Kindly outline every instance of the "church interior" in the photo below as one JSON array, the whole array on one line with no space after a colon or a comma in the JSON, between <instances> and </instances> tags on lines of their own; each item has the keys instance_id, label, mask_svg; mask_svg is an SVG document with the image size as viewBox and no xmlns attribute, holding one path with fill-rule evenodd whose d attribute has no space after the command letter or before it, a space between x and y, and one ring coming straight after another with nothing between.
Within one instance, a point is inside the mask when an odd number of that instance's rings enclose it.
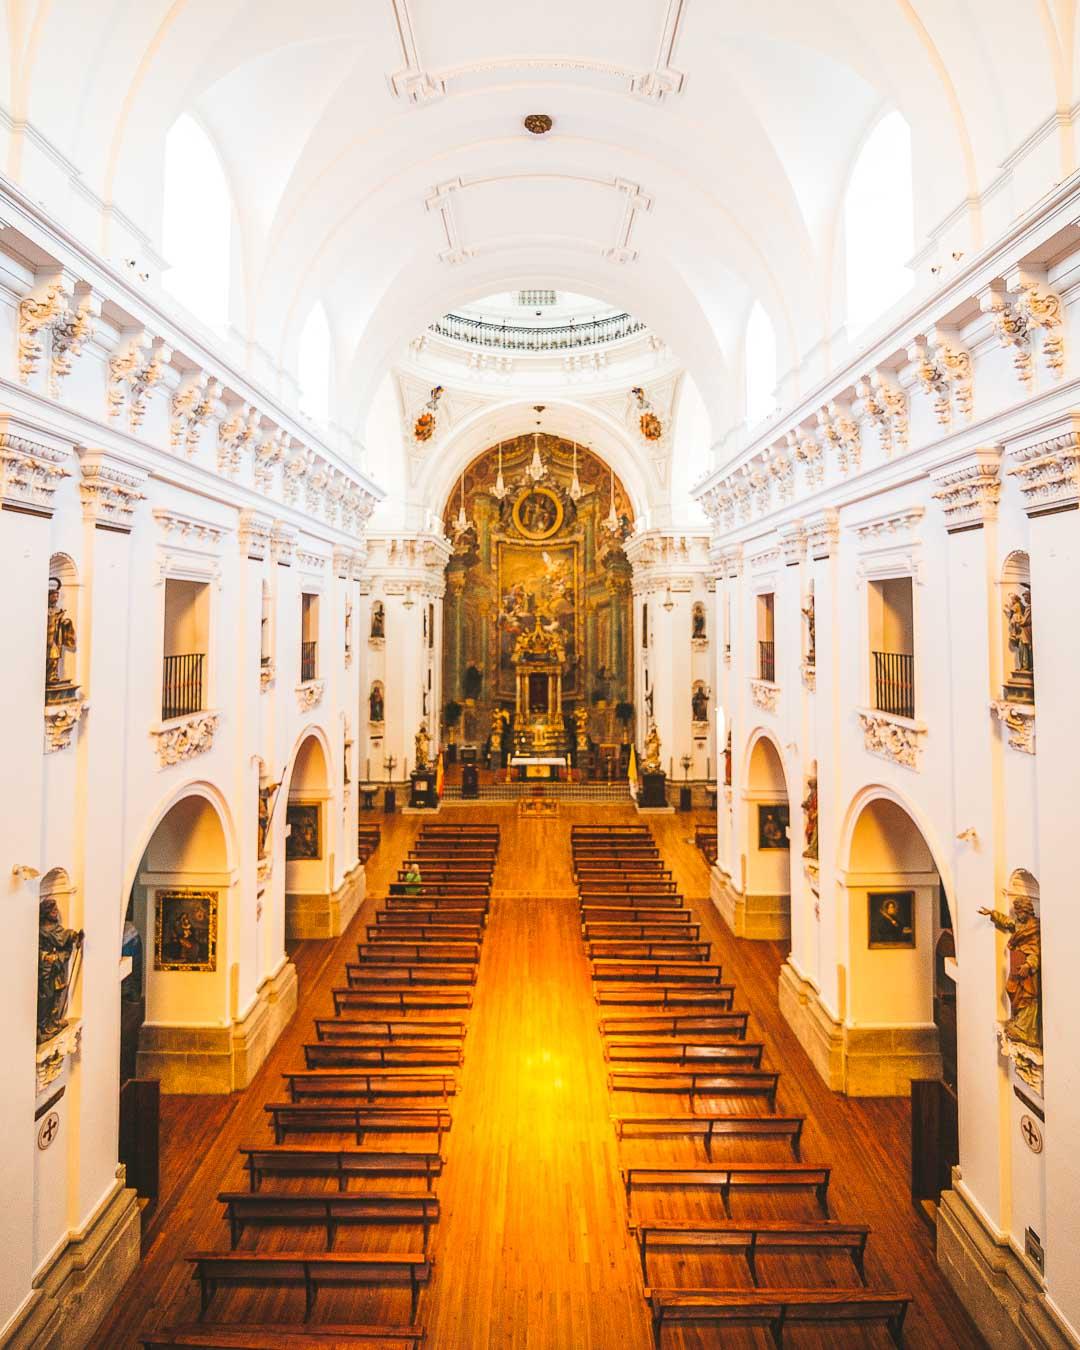
<instances>
[{"instance_id":1,"label":"church interior","mask_svg":"<svg viewBox=\"0 0 1080 1350\"><path fill-rule=\"evenodd\" d=\"M728 1347L1080 1347L1080 931L1071 845L1080 786L1080 0L783 0L754 8L722 0L501 1L8 0L0 35L0 558L4 565L6 763L0 830L7 958L0 1010L8 1051L0 1109L0 1345L17 1350L628 1350Z\"/></svg>"}]
</instances>

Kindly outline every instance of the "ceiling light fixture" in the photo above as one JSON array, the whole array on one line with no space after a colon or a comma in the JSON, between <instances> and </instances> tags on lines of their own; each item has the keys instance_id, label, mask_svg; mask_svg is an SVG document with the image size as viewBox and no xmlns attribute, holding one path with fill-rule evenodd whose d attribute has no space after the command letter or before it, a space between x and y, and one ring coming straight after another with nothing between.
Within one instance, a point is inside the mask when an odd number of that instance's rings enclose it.
<instances>
[{"instance_id":1,"label":"ceiling light fixture","mask_svg":"<svg viewBox=\"0 0 1080 1350\"><path fill-rule=\"evenodd\" d=\"M574 502L578 501L582 494L582 490L579 479L577 464L577 444L575 440L573 447L573 469L572 480L568 491L571 498Z\"/></svg>"},{"instance_id":2,"label":"ceiling light fixture","mask_svg":"<svg viewBox=\"0 0 1080 1350\"><path fill-rule=\"evenodd\" d=\"M541 136L551 131L553 124L553 120L548 114L534 113L526 116L523 120L524 128L534 135Z\"/></svg>"},{"instance_id":3,"label":"ceiling light fixture","mask_svg":"<svg viewBox=\"0 0 1080 1350\"><path fill-rule=\"evenodd\" d=\"M502 501L507 492L503 474L502 453L502 442L500 442L498 449L498 470L496 482L492 490L492 494L497 500Z\"/></svg>"}]
</instances>

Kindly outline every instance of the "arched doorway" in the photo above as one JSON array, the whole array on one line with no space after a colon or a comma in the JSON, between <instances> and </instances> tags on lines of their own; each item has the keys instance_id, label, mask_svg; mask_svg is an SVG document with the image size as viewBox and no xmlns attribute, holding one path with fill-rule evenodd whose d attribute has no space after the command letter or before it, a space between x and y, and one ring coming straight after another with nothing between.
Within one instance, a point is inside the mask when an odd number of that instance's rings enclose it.
<instances>
[{"instance_id":1,"label":"arched doorway","mask_svg":"<svg viewBox=\"0 0 1080 1350\"><path fill-rule=\"evenodd\" d=\"M789 797L784 769L777 746L769 736L760 733L752 740L748 757L744 791L745 817L745 867L741 931L736 927L736 934L748 938L787 941L790 937L790 859L791 853Z\"/></svg>"},{"instance_id":2,"label":"arched doorway","mask_svg":"<svg viewBox=\"0 0 1080 1350\"><path fill-rule=\"evenodd\" d=\"M285 935L289 939L322 938L338 935L350 916L341 914L341 897L334 892L333 829L328 752L320 733L310 732L299 743L287 781L288 789L284 815L285 902Z\"/></svg>"}]
</instances>

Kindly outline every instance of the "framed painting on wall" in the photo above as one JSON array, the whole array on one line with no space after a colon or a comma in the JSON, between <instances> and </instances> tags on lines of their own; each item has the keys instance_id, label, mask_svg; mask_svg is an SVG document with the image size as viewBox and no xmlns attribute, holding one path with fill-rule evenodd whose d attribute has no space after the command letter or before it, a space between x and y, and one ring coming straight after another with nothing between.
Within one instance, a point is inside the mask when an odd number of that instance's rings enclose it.
<instances>
[{"instance_id":1,"label":"framed painting on wall","mask_svg":"<svg viewBox=\"0 0 1080 1350\"><path fill-rule=\"evenodd\" d=\"M789 848L788 830L789 822L789 809L787 804L759 804L758 809L758 847L760 851L781 849L785 850Z\"/></svg>"},{"instance_id":2,"label":"framed painting on wall","mask_svg":"<svg viewBox=\"0 0 1080 1350\"><path fill-rule=\"evenodd\" d=\"M157 891L155 923L155 969L172 971L212 972L216 970L217 917L217 895L215 891L178 889Z\"/></svg>"},{"instance_id":3,"label":"framed painting on wall","mask_svg":"<svg viewBox=\"0 0 1080 1350\"><path fill-rule=\"evenodd\" d=\"M289 803L286 816L289 829L286 840L286 861L315 860L321 859L320 807L319 803Z\"/></svg>"},{"instance_id":4,"label":"framed painting on wall","mask_svg":"<svg viewBox=\"0 0 1080 1350\"><path fill-rule=\"evenodd\" d=\"M868 892L868 948L873 949L915 948L915 891Z\"/></svg>"}]
</instances>

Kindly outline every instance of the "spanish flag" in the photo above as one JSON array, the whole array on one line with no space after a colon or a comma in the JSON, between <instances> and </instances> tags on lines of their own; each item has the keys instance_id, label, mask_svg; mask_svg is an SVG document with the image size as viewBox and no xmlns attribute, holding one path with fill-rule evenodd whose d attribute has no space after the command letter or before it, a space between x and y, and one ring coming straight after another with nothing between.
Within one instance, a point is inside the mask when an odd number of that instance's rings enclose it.
<instances>
[{"instance_id":1,"label":"spanish flag","mask_svg":"<svg viewBox=\"0 0 1080 1350\"><path fill-rule=\"evenodd\" d=\"M437 797L441 800L443 792L444 770L443 752L440 750L437 760L435 779L435 789Z\"/></svg>"},{"instance_id":2,"label":"spanish flag","mask_svg":"<svg viewBox=\"0 0 1080 1350\"><path fill-rule=\"evenodd\" d=\"M639 784L636 759L635 747L631 743L628 767L628 777L630 796L636 801L639 791Z\"/></svg>"}]
</instances>

